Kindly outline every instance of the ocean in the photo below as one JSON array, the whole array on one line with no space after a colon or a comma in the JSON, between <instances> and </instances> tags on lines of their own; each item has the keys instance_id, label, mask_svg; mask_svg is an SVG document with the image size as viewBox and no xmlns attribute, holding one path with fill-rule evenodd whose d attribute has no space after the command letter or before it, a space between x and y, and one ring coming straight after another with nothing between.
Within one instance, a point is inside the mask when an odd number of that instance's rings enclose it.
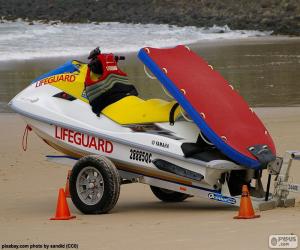
<instances>
[{"instance_id":1,"label":"ocean","mask_svg":"<svg viewBox=\"0 0 300 250\"><path fill-rule=\"evenodd\" d=\"M0 23L0 112L11 112L7 104L16 94L27 86L36 77L63 64L66 60L75 59L85 61L90 51L98 46L104 52L112 52L122 55L126 55L126 60L119 65L128 75L131 82L137 87L139 94L142 98L159 98L168 99L162 90L159 82L150 80L145 74L142 63L136 57L137 51L143 47L171 47L180 44L188 45L225 77L252 107L289 106L300 106L299 86L300 78L300 39L280 36L271 36L270 32L254 31L230 30L227 26L221 27L214 26L210 28L180 27L167 25L145 24L104 23L98 24L44 24L37 22L32 25L22 21Z\"/></svg>"},{"instance_id":2,"label":"ocean","mask_svg":"<svg viewBox=\"0 0 300 250\"><path fill-rule=\"evenodd\" d=\"M159 25L155 24L136 24L114 23L88 24L64 24L60 23L54 24L43 24L35 21L32 26L28 23L20 21L16 22L6 22L0 23L0 61L14 60L18 60L67 56L78 56L87 54L87 52L98 46L105 52L116 52L120 53L136 51L145 46L154 47L165 47L174 46L180 44L187 44L196 43L200 41L208 41L222 39L237 39L261 36L268 36L271 32L247 31L232 31L226 26L222 27L214 26L210 28L184 27L171 26L163 24Z\"/></svg>"}]
</instances>

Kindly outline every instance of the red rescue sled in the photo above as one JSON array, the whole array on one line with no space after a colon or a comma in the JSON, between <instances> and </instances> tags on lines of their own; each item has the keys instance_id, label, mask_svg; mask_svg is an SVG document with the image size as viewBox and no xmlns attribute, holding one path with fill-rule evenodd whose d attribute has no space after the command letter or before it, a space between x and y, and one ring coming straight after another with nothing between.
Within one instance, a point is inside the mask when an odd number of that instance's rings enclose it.
<instances>
[{"instance_id":1,"label":"red rescue sled","mask_svg":"<svg viewBox=\"0 0 300 250\"><path fill-rule=\"evenodd\" d=\"M275 159L276 151L273 141L269 133L261 121L245 101L221 75L215 70L203 59L187 47L181 45L174 48L163 49L149 48L150 47L141 49L138 56L185 110L197 125L204 135L222 152L228 157L239 164L256 169L263 167L270 161Z\"/></svg>"}]
</instances>

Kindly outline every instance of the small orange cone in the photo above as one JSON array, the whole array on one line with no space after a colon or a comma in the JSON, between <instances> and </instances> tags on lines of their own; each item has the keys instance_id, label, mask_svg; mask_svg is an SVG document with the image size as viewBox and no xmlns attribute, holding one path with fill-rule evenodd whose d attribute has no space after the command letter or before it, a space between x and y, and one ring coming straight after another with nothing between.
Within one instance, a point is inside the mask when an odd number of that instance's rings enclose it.
<instances>
[{"instance_id":1,"label":"small orange cone","mask_svg":"<svg viewBox=\"0 0 300 250\"><path fill-rule=\"evenodd\" d=\"M252 204L250 196L247 185L243 185L242 190L242 194L241 199L239 212L238 216L235 216L234 219L248 219L257 218L261 216L259 215L255 215Z\"/></svg>"},{"instance_id":2,"label":"small orange cone","mask_svg":"<svg viewBox=\"0 0 300 250\"><path fill-rule=\"evenodd\" d=\"M65 194L66 198L70 198L71 196L70 197L69 183L71 172L71 170L68 170L67 180L66 183L65 190Z\"/></svg>"},{"instance_id":3,"label":"small orange cone","mask_svg":"<svg viewBox=\"0 0 300 250\"><path fill-rule=\"evenodd\" d=\"M51 220L67 220L75 218L77 216L71 216L70 213L66 198L65 193L63 188L60 188L59 190L59 194L58 199L56 213L55 217L50 219Z\"/></svg>"}]
</instances>

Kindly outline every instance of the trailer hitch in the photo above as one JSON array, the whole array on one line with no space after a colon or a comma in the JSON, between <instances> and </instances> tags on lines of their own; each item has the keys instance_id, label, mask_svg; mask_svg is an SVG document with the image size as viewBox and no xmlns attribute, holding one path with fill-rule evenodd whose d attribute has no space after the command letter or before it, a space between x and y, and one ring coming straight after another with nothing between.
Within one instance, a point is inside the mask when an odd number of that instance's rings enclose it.
<instances>
[{"instance_id":1,"label":"trailer hitch","mask_svg":"<svg viewBox=\"0 0 300 250\"><path fill-rule=\"evenodd\" d=\"M278 158L268 166L269 174L276 175L274 186L274 200L276 201L276 205L279 206L283 206L285 207L293 205L290 203L295 203L295 199L288 199L289 192L299 192L300 194L300 185L298 184L288 183L289 178L289 174L293 160L300 160L300 152L298 151L286 151L286 152L283 158Z\"/></svg>"}]
</instances>

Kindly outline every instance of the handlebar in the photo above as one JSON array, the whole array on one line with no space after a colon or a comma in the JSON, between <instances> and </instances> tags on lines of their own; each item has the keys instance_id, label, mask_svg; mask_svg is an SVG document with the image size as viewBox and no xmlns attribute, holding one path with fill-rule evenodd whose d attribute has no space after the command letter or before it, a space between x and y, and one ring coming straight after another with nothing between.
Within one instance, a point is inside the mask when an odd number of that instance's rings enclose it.
<instances>
[{"instance_id":1,"label":"handlebar","mask_svg":"<svg viewBox=\"0 0 300 250\"><path fill-rule=\"evenodd\" d=\"M125 60L125 56L115 56L115 60L118 62L120 60Z\"/></svg>"},{"instance_id":2,"label":"handlebar","mask_svg":"<svg viewBox=\"0 0 300 250\"><path fill-rule=\"evenodd\" d=\"M101 54L101 49L100 51L99 47L96 48L90 52L89 57L88 55L88 59L95 59L93 58L97 57L97 55ZM125 56L114 56L114 58L116 61L117 62L120 60L125 60Z\"/></svg>"}]
</instances>

